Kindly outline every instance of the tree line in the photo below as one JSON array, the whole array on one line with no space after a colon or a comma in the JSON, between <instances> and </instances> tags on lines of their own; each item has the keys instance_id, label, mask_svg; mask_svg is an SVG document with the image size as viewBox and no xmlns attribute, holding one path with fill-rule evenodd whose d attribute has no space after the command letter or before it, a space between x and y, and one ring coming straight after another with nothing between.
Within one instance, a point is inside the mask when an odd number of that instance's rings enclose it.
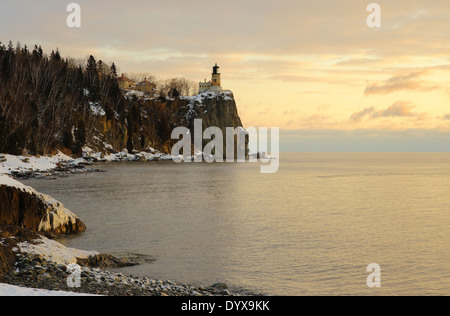
<instances>
[{"instance_id":1,"label":"tree line","mask_svg":"<svg viewBox=\"0 0 450 316\"><path fill-rule=\"evenodd\" d=\"M119 119L126 116L129 101L124 99L117 82L117 72L115 64L107 66L90 55L85 68L76 65L67 59L62 58L58 49L52 51L49 56L45 55L41 47L37 45L31 50L19 43L15 46L10 42L7 46L0 44L0 152L15 154L19 155L26 151L31 154L49 154L57 148L63 146L72 150L74 154L79 154L96 123L90 109L92 105L100 104L110 118L116 113Z\"/></svg>"},{"instance_id":2,"label":"tree line","mask_svg":"<svg viewBox=\"0 0 450 316\"><path fill-rule=\"evenodd\" d=\"M93 114L92 108L101 108L112 125L111 145L115 148L127 147L130 152L138 143L143 149L146 142L145 136L139 134L140 116L143 100L125 98L118 84L118 70L114 63L109 65L91 55L85 60L78 60L63 58L58 49L52 51L49 55L45 54L40 46L36 45L31 49L18 43L14 46L12 42L7 45L0 43L0 153L42 155L54 153L56 149L68 149L75 155L80 155L87 142L95 136L100 117ZM157 82L161 97L176 97L197 92L194 83L184 78L179 78ZM165 139L167 132L165 113L146 109L151 113L161 139ZM148 75L148 79L153 80L154 76ZM127 135L128 140L123 140L123 135Z\"/></svg>"}]
</instances>

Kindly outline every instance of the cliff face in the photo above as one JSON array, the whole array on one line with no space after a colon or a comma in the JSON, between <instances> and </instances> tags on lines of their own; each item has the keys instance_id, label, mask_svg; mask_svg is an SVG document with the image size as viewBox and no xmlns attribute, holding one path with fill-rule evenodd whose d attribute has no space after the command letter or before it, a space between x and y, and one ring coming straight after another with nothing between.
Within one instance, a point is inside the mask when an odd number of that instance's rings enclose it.
<instances>
[{"instance_id":1,"label":"cliff face","mask_svg":"<svg viewBox=\"0 0 450 316\"><path fill-rule=\"evenodd\" d=\"M31 188L23 185L18 182L13 180L6 176L0 176L0 214L0 225L13 225L21 228L25 228L35 232L42 232L56 234L65 234L78 233L84 231L86 227L73 213L68 210L59 202L48 196L38 193Z\"/></svg>"},{"instance_id":2,"label":"cliff face","mask_svg":"<svg viewBox=\"0 0 450 316\"><path fill-rule=\"evenodd\" d=\"M175 115L175 122L179 124L179 126L185 126L191 129L193 128L193 123L195 119L202 119L204 127L204 129L210 126L218 127L224 130L227 127L238 127L243 125L238 114L237 106L232 93L230 92L223 92L221 93L205 93L191 97L185 97L180 99L180 103L169 108Z\"/></svg>"},{"instance_id":3,"label":"cliff face","mask_svg":"<svg viewBox=\"0 0 450 316\"><path fill-rule=\"evenodd\" d=\"M133 149L139 151L145 151L152 148L169 154L173 146L178 140L171 140L171 131L177 127L188 127L194 134L194 119L202 119L203 130L212 126L220 128L225 138L227 127L243 127L232 92L223 92L221 93L204 93L196 96L162 100L158 99L147 99L137 108L133 110L126 125L118 124L114 119L108 120L106 115L99 116L96 131L88 142L88 147L100 152L108 153L129 147L129 138L131 139Z\"/></svg>"}]
</instances>

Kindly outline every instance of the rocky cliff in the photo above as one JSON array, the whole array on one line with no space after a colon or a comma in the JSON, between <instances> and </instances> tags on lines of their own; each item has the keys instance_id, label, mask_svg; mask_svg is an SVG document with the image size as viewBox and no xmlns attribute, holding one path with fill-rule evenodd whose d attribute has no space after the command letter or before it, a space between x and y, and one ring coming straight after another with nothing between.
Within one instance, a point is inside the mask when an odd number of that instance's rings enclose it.
<instances>
[{"instance_id":1,"label":"rocky cliff","mask_svg":"<svg viewBox=\"0 0 450 316\"><path fill-rule=\"evenodd\" d=\"M14 180L5 175L0 175L0 225L14 225L21 228L25 228L35 232L40 232L54 234L68 234L83 232L87 227L74 214L64 207L61 203L46 195L37 192L33 189Z\"/></svg>"},{"instance_id":2,"label":"rocky cliff","mask_svg":"<svg viewBox=\"0 0 450 316\"><path fill-rule=\"evenodd\" d=\"M225 138L227 127L243 127L232 92L228 91L220 93L205 93L189 97L182 97L171 99L164 99L158 98L142 100L139 106L130 111L127 124L121 124L113 118L109 118L103 113L97 111L98 121L93 134L88 140L87 146L96 151L107 154L131 147L138 152L153 149L166 153L170 153L173 146L178 140L171 140L171 132L177 127L188 127L194 134L194 119L202 119L203 130L212 126L220 128Z\"/></svg>"}]
</instances>

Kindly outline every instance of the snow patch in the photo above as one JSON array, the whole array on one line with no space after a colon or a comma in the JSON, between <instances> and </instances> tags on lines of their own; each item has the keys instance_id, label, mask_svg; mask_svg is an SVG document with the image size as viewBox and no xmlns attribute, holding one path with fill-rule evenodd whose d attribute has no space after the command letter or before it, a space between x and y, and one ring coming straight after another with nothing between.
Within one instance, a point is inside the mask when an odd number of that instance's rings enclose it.
<instances>
[{"instance_id":1,"label":"snow patch","mask_svg":"<svg viewBox=\"0 0 450 316\"><path fill-rule=\"evenodd\" d=\"M149 147L150 152L136 152L131 154L125 149L119 152L105 155L100 152L96 152L92 149L86 146L83 150L83 155L84 159L81 161L77 159L74 163L89 163L88 160L93 160L101 162L112 162L135 161L148 161L167 160L171 160L174 158L170 155L164 154L157 151L153 148Z\"/></svg>"},{"instance_id":2,"label":"snow patch","mask_svg":"<svg viewBox=\"0 0 450 316\"><path fill-rule=\"evenodd\" d=\"M38 289L29 288L21 287L5 284L0 284L0 296L5 297L24 297L33 296L44 297L67 296L95 296L81 293L68 292L60 291L53 291Z\"/></svg>"},{"instance_id":3,"label":"snow patch","mask_svg":"<svg viewBox=\"0 0 450 316\"><path fill-rule=\"evenodd\" d=\"M105 116L106 114L105 110L97 103L89 102L90 105L90 109L93 114L97 116Z\"/></svg>"},{"instance_id":4,"label":"snow patch","mask_svg":"<svg viewBox=\"0 0 450 316\"><path fill-rule=\"evenodd\" d=\"M58 264L68 265L77 263L77 258L85 259L91 256L99 255L99 253L95 251L85 251L67 247L57 241L51 240L45 237L41 236L41 239L34 240L33 243L25 242L17 244L17 248L13 249L13 251L19 250L20 252L32 255L36 255L41 256L48 261Z\"/></svg>"},{"instance_id":5,"label":"snow patch","mask_svg":"<svg viewBox=\"0 0 450 316\"><path fill-rule=\"evenodd\" d=\"M6 154L0 154L0 174L11 174L14 172L25 172L29 171L40 172L45 172L56 168L58 164L63 162L65 163L73 161L74 159L58 151L57 155L51 156L44 156L38 157L32 156L28 157L24 156L17 156Z\"/></svg>"},{"instance_id":6,"label":"snow patch","mask_svg":"<svg viewBox=\"0 0 450 316\"><path fill-rule=\"evenodd\" d=\"M129 99L133 98L133 96L140 98L144 97L144 92L133 90L124 90L126 91L125 96L125 97Z\"/></svg>"},{"instance_id":7,"label":"snow patch","mask_svg":"<svg viewBox=\"0 0 450 316\"><path fill-rule=\"evenodd\" d=\"M0 174L0 186L3 185L10 187L13 187L21 190L25 192L27 192L31 194L37 194L37 192L33 189L30 187L25 185L5 174Z\"/></svg>"}]
</instances>

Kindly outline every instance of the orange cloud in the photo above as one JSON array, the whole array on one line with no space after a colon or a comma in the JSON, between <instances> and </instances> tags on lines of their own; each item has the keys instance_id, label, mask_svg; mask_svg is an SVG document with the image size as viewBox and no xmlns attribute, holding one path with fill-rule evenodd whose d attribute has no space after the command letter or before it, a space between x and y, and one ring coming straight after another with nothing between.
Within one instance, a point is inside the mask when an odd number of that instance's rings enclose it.
<instances>
[{"instance_id":1,"label":"orange cloud","mask_svg":"<svg viewBox=\"0 0 450 316\"><path fill-rule=\"evenodd\" d=\"M424 117L424 113L419 113L412 111L415 107L408 102L402 101L398 101L386 108L386 109L377 111L374 107L366 108L359 112L353 114L350 119L354 121L360 121L365 118L372 119L391 117L416 117L417 119L421 119Z\"/></svg>"},{"instance_id":2,"label":"orange cloud","mask_svg":"<svg viewBox=\"0 0 450 316\"><path fill-rule=\"evenodd\" d=\"M426 91L435 89L438 87L435 85L431 86L422 80L418 80L418 78L427 73L427 70L420 71L404 74L396 75L380 83L375 83L367 85L364 93L367 95L376 94L387 94L402 90L415 90Z\"/></svg>"}]
</instances>

